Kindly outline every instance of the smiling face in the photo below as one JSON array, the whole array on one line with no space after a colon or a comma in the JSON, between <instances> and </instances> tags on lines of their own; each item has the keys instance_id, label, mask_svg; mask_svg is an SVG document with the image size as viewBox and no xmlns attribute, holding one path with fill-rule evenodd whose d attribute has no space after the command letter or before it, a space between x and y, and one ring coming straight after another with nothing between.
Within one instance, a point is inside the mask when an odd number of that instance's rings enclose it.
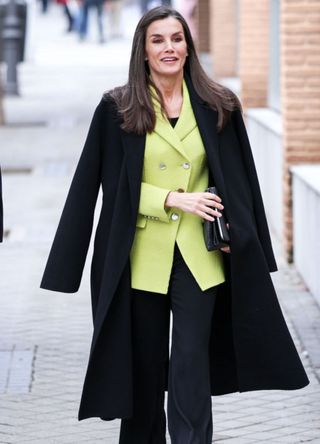
<instances>
[{"instance_id":1,"label":"smiling face","mask_svg":"<svg viewBox=\"0 0 320 444\"><path fill-rule=\"evenodd\" d=\"M176 19L172 17L169 17L152 22L147 29L145 47L145 51L149 66L151 75L153 78L158 77L176 76L183 75L183 67L185 63L187 54L187 45L182 24Z\"/></svg>"}]
</instances>

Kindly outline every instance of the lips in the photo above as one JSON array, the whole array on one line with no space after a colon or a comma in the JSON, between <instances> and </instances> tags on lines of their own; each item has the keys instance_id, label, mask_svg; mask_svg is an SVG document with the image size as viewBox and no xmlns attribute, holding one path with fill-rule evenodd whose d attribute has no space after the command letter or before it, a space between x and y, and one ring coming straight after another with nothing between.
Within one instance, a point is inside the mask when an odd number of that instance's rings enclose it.
<instances>
[{"instance_id":1,"label":"lips","mask_svg":"<svg viewBox=\"0 0 320 444\"><path fill-rule=\"evenodd\" d=\"M178 58L174 57L164 57L166 58L162 58L161 61L166 62L173 62L178 60Z\"/></svg>"}]
</instances>

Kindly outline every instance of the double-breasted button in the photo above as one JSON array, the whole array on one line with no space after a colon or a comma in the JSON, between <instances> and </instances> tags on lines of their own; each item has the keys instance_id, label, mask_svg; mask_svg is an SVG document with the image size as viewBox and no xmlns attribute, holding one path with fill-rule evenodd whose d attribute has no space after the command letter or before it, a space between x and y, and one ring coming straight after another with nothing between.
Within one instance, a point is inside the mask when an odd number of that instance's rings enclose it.
<instances>
[{"instance_id":1,"label":"double-breasted button","mask_svg":"<svg viewBox=\"0 0 320 444\"><path fill-rule=\"evenodd\" d=\"M183 168L185 169L189 169L190 168L190 164L187 162L186 162L182 164Z\"/></svg>"},{"instance_id":2,"label":"double-breasted button","mask_svg":"<svg viewBox=\"0 0 320 444\"><path fill-rule=\"evenodd\" d=\"M171 216L171 220L175 221L179 219L179 214L175 213L172 213Z\"/></svg>"},{"instance_id":3,"label":"double-breasted button","mask_svg":"<svg viewBox=\"0 0 320 444\"><path fill-rule=\"evenodd\" d=\"M159 168L162 170L166 169L166 167L167 167L165 163L161 162L159 165Z\"/></svg>"}]
</instances>

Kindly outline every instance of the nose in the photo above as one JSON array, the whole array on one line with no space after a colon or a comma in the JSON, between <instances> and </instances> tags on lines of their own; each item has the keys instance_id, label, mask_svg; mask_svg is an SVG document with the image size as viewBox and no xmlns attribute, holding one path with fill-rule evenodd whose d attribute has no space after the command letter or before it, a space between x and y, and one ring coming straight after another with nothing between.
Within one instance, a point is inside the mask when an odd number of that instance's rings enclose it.
<instances>
[{"instance_id":1,"label":"nose","mask_svg":"<svg viewBox=\"0 0 320 444\"><path fill-rule=\"evenodd\" d=\"M166 43L166 49L164 50L171 52L173 51L172 43L171 40L167 40Z\"/></svg>"}]
</instances>

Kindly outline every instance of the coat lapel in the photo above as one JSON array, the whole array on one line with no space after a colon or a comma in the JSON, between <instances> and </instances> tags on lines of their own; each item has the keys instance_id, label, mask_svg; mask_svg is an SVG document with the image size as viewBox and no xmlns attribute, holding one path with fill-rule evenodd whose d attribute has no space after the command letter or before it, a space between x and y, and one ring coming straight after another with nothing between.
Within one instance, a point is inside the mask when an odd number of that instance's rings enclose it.
<instances>
[{"instance_id":1,"label":"coat lapel","mask_svg":"<svg viewBox=\"0 0 320 444\"><path fill-rule=\"evenodd\" d=\"M222 196L226 196L225 185L222 172L219 154L219 136L217 130L218 113L207 105L197 94L191 82L190 78L186 76L185 80L187 84L189 92L191 105L196 119L199 130L206 152L209 169L214 182L214 184L210 183L210 186L214 185L218 187L219 192Z\"/></svg>"},{"instance_id":2,"label":"coat lapel","mask_svg":"<svg viewBox=\"0 0 320 444\"><path fill-rule=\"evenodd\" d=\"M122 139L123 147L125 155L125 160L127 171L129 189L130 195L130 199L133 217L136 218L138 210L140 191L142 176L144 160L145 143L146 137L145 135L139 135L132 133L128 133L122 130Z\"/></svg>"}]
</instances>

